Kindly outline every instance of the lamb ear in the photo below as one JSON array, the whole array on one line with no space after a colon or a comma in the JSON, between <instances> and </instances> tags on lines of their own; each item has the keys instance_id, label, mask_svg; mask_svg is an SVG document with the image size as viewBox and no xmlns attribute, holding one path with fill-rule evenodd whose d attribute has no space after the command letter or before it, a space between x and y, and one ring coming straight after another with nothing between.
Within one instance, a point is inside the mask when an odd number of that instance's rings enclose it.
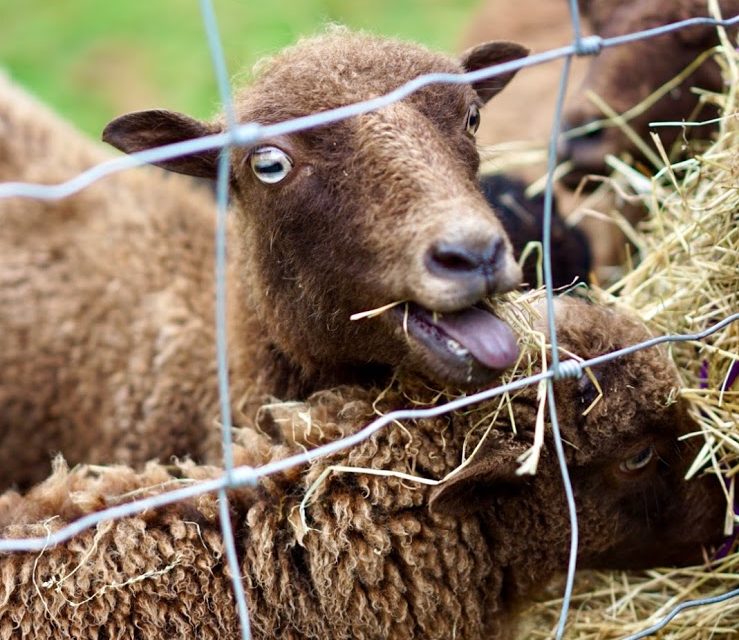
<instances>
[{"instance_id":1,"label":"lamb ear","mask_svg":"<svg viewBox=\"0 0 739 640\"><path fill-rule=\"evenodd\" d=\"M102 140L126 153L132 153L208 135L220 132L216 125L207 124L183 114L164 110L146 110L123 115L110 122L105 128L102 135ZM164 169L197 177L215 179L217 171L218 148L154 163Z\"/></svg>"},{"instance_id":2,"label":"lamb ear","mask_svg":"<svg viewBox=\"0 0 739 640\"><path fill-rule=\"evenodd\" d=\"M429 498L429 505L431 512L457 516L470 514L489 507L497 498L510 497L519 491L526 483L527 479L515 473L519 466L517 459L528 447L523 443L507 441L481 450L467 466L433 489Z\"/></svg>"},{"instance_id":3,"label":"lamb ear","mask_svg":"<svg viewBox=\"0 0 739 640\"><path fill-rule=\"evenodd\" d=\"M516 43L505 41L492 41L474 47L464 52L461 57L462 65L466 72L475 71L490 66L507 62L528 56L530 50ZM473 83L473 87L482 101L486 103L504 88L518 71L514 71L509 73L500 75Z\"/></svg>"}]
</instances>

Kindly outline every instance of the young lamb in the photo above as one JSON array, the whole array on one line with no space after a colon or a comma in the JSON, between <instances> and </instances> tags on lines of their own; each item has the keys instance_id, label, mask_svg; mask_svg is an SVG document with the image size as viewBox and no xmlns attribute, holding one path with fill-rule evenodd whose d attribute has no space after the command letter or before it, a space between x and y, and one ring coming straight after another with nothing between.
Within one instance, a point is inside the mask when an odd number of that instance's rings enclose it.
<instances>
[{"instance_id":1,"label":"young lamb","mask_svg":"<svg viewBox=\"0 0 739 640\"><path fill-rule=\"evenodd\" d=\"M604 50L592 59L582 86L571 96L564 115L564 130L573 129L604 117L603 112L587 98L586 92L590 91L603 98L616 113L624 113L679 74L701 54L720 43L716 27L705 25L680 30L663 36ZM707 0L628 0L621 2L606 0L580 0L580 6L596 33L603 37L611 37L694 17L710 15ZM709 103L700 105L699 95L690 89L695 87L711 92L722 92L723 82L718 64L709 59L653 105L629 121L637 136L649 144L650 122L711 119L717 115L716 108ZM560 159L573 161L574 169L563 179L568 185L577 186L582 176L592 173L603 174L608 172L604 160L607 154L619 155L627 152L640 161L646 161L637 146L617 126L601 129L564 141L560 150ZM684 136L694 139L707 139L713 129L707 127L661 127L658 132L666 149ZM719 0L718 4L725 19L739 14L739 0ZM730 35L736 34L736 28L731 28Z\"/></svg>"},{"instance_id":2,"label":"young lamb","mask_svg":"<svg viewBox=\"0 0 739 640\"><path fill-rule=\"evenodd\" d=\"M395 424L352 449L298 469L263 479L257 487L230 491L232 514L255 638L407 639L470 639L507 637L519 607L566 567L570 531L556 458L547 434L537 476L517 476L518 457L531 446L538 405L535 388L529 387L511 398L518 432L499 422L467 465L433 489L398 478L335 472L324 479L306 509L306 529L299 515L300 500L328 466L336 464L401 472L440 480L457 468L492 422L497 401L403 426ZM634 568L701 562L701 545L717 542L721 531L723 496L715 478L684 481L683 476L698 447L694 439L677 440L695 428L675 393L677 373L662 352L653 348L594 369L604 395L587 413L598 393L588 378L556 382L556 397L577 503L581 532L579 567ZM238 638L238 625L219 531L216 497L205 496L118 522L104 523L61 546L41 552L0 556L0 639L8 640L18 633L35 638ZM24 497L11 492L0 498L2 537L40 536L92 511L188 481L216 476L221 470L185 463L171 468L152 463L138 474L129 468L59 467L51 478ZM319 392L296 406L265 407L255 427L241 431L237 462L256 465L353 433L379 412L407 405L409 397L428 405L440 400L421 384L400 382L377 400L377 390L349 387ZM560 299L557 308L557 327L563 347L587 358L646 338L644 327L624 315L580 301Z\"/></svg>"},{"instance_id":3,"label":"young lamb","mask_svg":"<svg viewBox=\"0 0 739 640\"><path fill-rule=\"evenodd\" d=\"M478 160L474 137L480 106L501 90L513 74L472 85L428 87L385 109L332 125L274 139L233 152L232 191L236 205L230 235L229 296L231 377L235 402L249 389L291 400L332 384L383 381L397 368L449 386L475 386L488 383L517 359L516 337L506 324L476 304L484 297L516 287L521 277L507 237L479 190L476 179ZM190 455L201 461L219 440L212 289L213 208L179 180L135 172L110 178L71 199L52 204L21 200L1 201L0 268L0 486L27 486L47 476L51 454L61 450L70 461L140 463L157 456ZM482 44L457 61L415 45L335 28L288 49L261 66L252 85L236 96L238 120L272 123L382 94L423 73L437 71L457 73L525 56L523 47L503 42ZM222 130L222 122L205 123L163 110L123 115L106 128L104 138L121 149L132 151ZM0 158L24 158L25 136L14 138L15 130L33 131L35 122L10 108L1 112L8 134ZM161 163L167 168L201 177L214 177L217 151ZM351 314L399 300L411 300L409 315L394 311L373 322L351 322ZM12 160L2 160L0 179L16 179ZM94 164L100 154L87 143L81 153ZM43 133L54 158L55 133ZM82 164L70 162L68 178Z\"/></svg>"}]
</instances>

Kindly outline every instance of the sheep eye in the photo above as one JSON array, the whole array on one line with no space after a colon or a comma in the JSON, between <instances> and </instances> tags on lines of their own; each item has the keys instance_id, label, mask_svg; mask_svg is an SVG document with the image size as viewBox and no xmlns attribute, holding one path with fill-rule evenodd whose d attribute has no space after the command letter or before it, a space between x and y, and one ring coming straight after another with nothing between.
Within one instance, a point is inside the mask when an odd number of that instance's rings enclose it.
<instances>
[{"instance_id":1,"label":"sheep eye","mask_svg":"<svg viewBox=\"0 0 739 640\"><path fill-rule=\"evenodd\" d=\"M466 129L469 134L474 135L479 128L481 119L479 109L477 105L471 104L467 112L465 125Z\"/></svg>"},{"instance_id":2,"label":"sheep eye","mask_svg":"<svg viewBox=\"0 0 739 640\"><path fill-rule=\"evenodd\" d=\"M632 473L644 469L653 459L655 452L653 445L650 445L636 454L622 461L619 466L620 470L627 473Z\"/></svg>"},{"instance_id":3,"label":"sheep eye","mask_svg":"<svg viewBox=\"0 0 739 640\"><path fill-rule=\"evenodd\" d=\"M252 170L259 180L268 184L274 184L283 180L293 168L293 161L286 153L277 147L269 146L259 147L252 152L250 156L250 162Z\"/></svg>"}]
</instances>

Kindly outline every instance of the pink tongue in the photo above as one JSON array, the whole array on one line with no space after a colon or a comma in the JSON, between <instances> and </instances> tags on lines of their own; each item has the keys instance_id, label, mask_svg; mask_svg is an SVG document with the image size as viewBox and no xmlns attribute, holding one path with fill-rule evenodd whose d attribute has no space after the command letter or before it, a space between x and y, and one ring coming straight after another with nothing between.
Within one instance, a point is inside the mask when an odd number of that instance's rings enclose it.
<instances>
[{"instance_id":1,"label":"pink tongue","mask_svg":"<svg viewBox=\"0 0 739 640\"><path fill-rule=\"evenodd\" d=\"M439 316L435 323L446 333L469 351L475 359L489 368L496 369L505 369L515 364L519 352L515 336L509 326L489 312L476 308L471 308L462 312Z\"/></svg>"}]
</instances>

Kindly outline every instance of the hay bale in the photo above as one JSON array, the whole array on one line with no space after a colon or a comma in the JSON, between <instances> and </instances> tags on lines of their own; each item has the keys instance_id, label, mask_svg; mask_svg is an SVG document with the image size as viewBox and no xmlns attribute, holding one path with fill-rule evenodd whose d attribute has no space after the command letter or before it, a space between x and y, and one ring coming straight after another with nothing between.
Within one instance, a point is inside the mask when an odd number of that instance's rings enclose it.
<instances>
[{"instance_id":1,"label":"hay bale","mask_svg":"<svg viewBox=\"0 0 739 640\"><path fill-rule=\"evenodd\" d=\"M739 310L739 114L736 110L739 87L736 50L727 43L721 53L728 91L722 96L706 96L722 107L718 138L701 155L670 165L663 150L659 149L666 165L653 179L645 192L643 177L624 167L612 182L614 189L628 188L644 201L650 216L635 230L639 264L608 290L594 292L601 301L638 314L657 334L680 334L700 332ZM730 535L723 550L700 567L632 573L587 572L579 577L571 609L567 638L587 639L623 638L657 623L681 601L721 595L739 586L739 548ZM694 436L706 441L690 473L699 474L704 466L725 479L728 505L734 504L735 483L739 468L739 322L735 322L702 341L675 343L669 349L684 382L680 393L690 402L691 412L702 430ZM739 628L739 597L728 602L684 610L659 637L681 640L733 636ZM561 605L559 598L539 603L531 610L532 624L525 637L550 637ZM739 530L739 516L727 505L726 534Z\"/></svg>"}]
</instances>

